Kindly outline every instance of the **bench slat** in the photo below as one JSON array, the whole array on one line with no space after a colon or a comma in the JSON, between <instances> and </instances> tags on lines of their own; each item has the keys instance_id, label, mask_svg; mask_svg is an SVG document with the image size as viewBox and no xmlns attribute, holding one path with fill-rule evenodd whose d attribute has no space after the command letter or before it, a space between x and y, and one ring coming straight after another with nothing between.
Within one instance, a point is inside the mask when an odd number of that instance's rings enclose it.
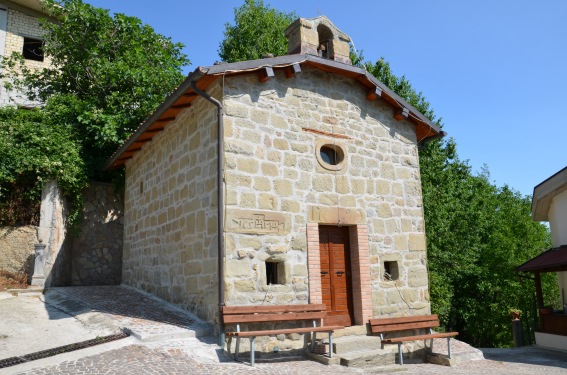
<instances>
[{"instance_id":1,"label":"bench slat","mask_svg":"<svg viewBox=\"0 0 567 375\"><path fill-rule=\"evenodd\" d=\"M437 314L431 314L433 315L411 316L402 317L388 318L381 318L369 319L370 325L383 325L399 323L409 323L413 322L432 321L437 321L438 319Z\"/></svg>"},{"instance_id":2,"label":"bench slat","mask_svg":"<svg viewBox=\"0 0 567 375\"><path fill-rule=\"evenodd\" d=\"M322 332L328 332L333 331L345 328L342 326L328 326L326 327L306 327L302 328L280 329L272 330L252 331L230 332L226 332L226 337L243 337L260 336L273 335L284 334L299 333Z\"/></svg>"},{"instance_id":3,"label":"bench slat","mask_svg":"<svg viewBox=\"0 0 567 375\"><path fill-rule=\"evenodd\" d=\"M222 306L222 313L228 315L237 314L260 313L276 313L299 312L326 311L326 306L323 304L304 304L300 305L272 305L250 306Z\"/></svg>"},{"instance_id":4,"label":"bench slat","mask_svg":"<svg viewBox=\"0 0 567 375\"><path fill-rule=\"evenodd\" d=\"M427 322L407 323L403 323L384 325L372 325L371 328L372 333L379 333L408 330L424 328L435 328L440 326L439 321L425 321Z\"/></svg>"},{"instance_id":5,"label":"bench slat","mask_svg":"<svg viewBox=\"0 0 567 375\"><path fill-rule=\"evenodd\" d=\"M413 336L399 337L388 339L382 340L382 343L386 344L403 342L407 341L411 341L424 340L434 338L444 338L457 336L459 332L446 332L444 333L438 333L422 335Z\"/></svg>"},{"instance_id":6,"label":"bench slat","mask_svg":"<svg viewBox=\"0 0 567 375\"><path fill-rule=\"evenodd\" d=\"M238 323L271 322L290 321L303 320L324 319L327 315L326 310L321 312L315 312L301 313L295 312L276 314L252 314L230 315L223 315L224 323Z\"/></svg>"}]
</instances>

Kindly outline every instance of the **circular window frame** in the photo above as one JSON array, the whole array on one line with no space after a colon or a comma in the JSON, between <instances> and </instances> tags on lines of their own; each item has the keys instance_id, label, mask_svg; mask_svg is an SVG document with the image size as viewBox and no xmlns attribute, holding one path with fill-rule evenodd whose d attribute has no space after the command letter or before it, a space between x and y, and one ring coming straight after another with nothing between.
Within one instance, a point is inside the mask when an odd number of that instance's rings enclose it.
<instances>
[{"instance_id":1,"label":"circular window frame","mask_svg":"<svg viewBox=\"0 0 567 375\"><path fill-rule=\"evenodd\" d=\"M332 171L339 171L343 169L346 165L347 156L346 149L346 145L342 142L334 140L323 139L319 139L316 143L315 154L317 160L320 166L327 170ZM341 161L335 165L330 164L324 161L321 156L321 148L326 147L335 148L336 146L337 153L340 157Z\"/></svg>"}]
</instances>

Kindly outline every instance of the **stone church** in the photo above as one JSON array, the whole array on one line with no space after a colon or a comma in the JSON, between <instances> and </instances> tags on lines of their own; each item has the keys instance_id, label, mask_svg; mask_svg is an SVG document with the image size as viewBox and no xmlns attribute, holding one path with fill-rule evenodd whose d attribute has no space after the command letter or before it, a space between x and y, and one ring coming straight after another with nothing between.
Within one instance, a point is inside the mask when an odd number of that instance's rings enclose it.
<instances>
[{"instance_id":1,"label":"stone church","mask_svg":"<svg viewBox=\"0 0 567 375\"><path fill-rule=\"evenodd\" d=\"M107 168L125 168L126 175L123 283L147 291L197 314L219 329L219 306L324 303L329 314L326 324L364 327L370 317L430 314L426 245L418 151L418 146L444 134L436 125L363 69L350 65L348 37L323 16L311 19L298 19L285 31L289 41L289 55L197 68L139 128L109 160Z\"/></svg>"}]
</instances>

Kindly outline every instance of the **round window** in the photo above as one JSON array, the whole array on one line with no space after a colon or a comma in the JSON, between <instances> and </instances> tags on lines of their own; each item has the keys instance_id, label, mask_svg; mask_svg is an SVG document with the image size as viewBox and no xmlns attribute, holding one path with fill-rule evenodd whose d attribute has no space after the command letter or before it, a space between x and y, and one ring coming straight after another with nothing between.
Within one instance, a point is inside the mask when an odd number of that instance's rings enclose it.
<instances>
[{"instance_id":1,"label":"round window","mask_svg":"<svg viewBox=\"0 0 567 375\"><path fill-rule=\"evenodd\" d=\"M328 170L335 171L341 170L345 165L345 147L342 143L336 142L331 143L327 140L320 139L317 143L316 148L316 153L315 155L320 165L324 168Z\"/></svg>"},{"instance_id":2,"label":"round window","mask_svg":"<svg viewBox=\"0 0 567 375\"><path fill-rule=\"evenodd\" d=\"M339 164L342 160L343 156L341 152L339 152L340 148L336 146L330 145L325 145L320 148L320 155L322 160L326 163L331 165L335 165Z\"/></svg>"}]
</instances>

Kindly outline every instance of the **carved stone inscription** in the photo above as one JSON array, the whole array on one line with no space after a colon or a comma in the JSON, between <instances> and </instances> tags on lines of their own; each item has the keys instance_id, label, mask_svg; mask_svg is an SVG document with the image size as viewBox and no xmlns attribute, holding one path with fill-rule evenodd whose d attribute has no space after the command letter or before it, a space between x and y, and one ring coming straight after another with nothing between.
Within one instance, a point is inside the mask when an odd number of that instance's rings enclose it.
<instances>
[{"instance_id":1,"label":"carved stone inscription","mask_svg":"<svg viewBox=\"0 0 567 375\"><path fill-rule=\"evenodd\" d=\"M228 232L255 234L278 234L282 235L290 233L291 223L291 219L290 215L282 213L266 212L247 210L232 209L227 211L226 220L226 226L225 230Z\"/></svg>"},{"instance_id":2,"label":"carved stone inscription","mask_svg":"<svg viewBox=\"0 0 567 375\"><path fill-rule=\"evenodd\" d=\"M335 224L339 222L342 224L346 225L365 224L365 219L366 221L364 210L352 208L342 208L322 206L309 206L308 217L309 222L312 222L324 224Z\"/></svg>"}]
</instances>

